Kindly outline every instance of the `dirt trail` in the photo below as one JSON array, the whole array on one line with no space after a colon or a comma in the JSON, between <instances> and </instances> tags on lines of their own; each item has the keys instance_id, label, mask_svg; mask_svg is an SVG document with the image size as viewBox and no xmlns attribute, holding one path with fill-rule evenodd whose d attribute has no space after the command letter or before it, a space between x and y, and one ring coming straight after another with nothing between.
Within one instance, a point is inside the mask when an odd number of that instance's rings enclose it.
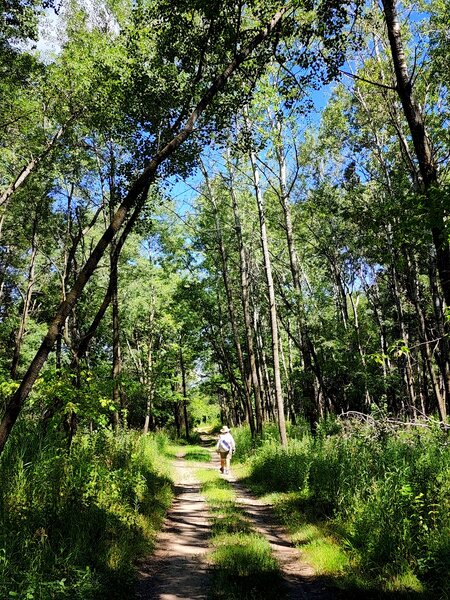
<instances>
[{"instance_id":1,"label":"dirt trail","mask_svg":"<svg viewBox=\"0 0 450 600\"><path fill-rule=\"evenodd\" d=\"M140 600L207 600L209 584L208 567L206 563L206 554L208 550L209 524L206 504L200 493L200 485L193 474L199 463L193 464L178 458L174 463L175 487L175 499L166 517L163 528L158 537L156 548L152 556L142 561L139 566L139 575L137 587L136 598Z\"/></svg>"},{"instance_id":2,"label":"dirt trail","mask_svg":"<svg viewBox=\"0 0 450 600\"><path fill-rule=\"evenodd\" d=\"M208 543L210 528L206 504L200 492L200 485L195 476L195 470L200 467L218 469L218 456L213 452L211 463L190 463L180 458L174 462L175 478L175 500L167 515L164 526L158 537L156 549L153 555L140 562L136 596L136 600L207 600L210 584L210 579L207 561ZM235 487L237 494L237 501L249 517L258 531L266 536L280 565L286 585L286 600L333 600L337 597L332 590L325 588L310 566L302 561L300 553L291 543L285 531L273 518L270 506L255 498L231 474L225 478Z\"/></svg>"}]
</instances>

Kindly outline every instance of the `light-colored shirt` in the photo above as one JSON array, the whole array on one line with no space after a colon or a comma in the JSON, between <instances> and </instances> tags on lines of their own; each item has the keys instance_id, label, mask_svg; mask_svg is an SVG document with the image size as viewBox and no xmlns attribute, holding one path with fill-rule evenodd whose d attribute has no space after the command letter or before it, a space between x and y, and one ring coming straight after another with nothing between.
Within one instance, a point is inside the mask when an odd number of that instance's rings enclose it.
<instances>
[{"instance_id":1,"label":"light-colored shirt","mask_svg":"<svg viewBox=\"0 0 450 600\"><path fill-rule=\"evenodd\" d=\"M233 452L235 451L236 446L235 441L231 433L229 431L228 433L222 434L221 433L218 440L223 439L230 445Z\"/></svg>"}]
</instances>

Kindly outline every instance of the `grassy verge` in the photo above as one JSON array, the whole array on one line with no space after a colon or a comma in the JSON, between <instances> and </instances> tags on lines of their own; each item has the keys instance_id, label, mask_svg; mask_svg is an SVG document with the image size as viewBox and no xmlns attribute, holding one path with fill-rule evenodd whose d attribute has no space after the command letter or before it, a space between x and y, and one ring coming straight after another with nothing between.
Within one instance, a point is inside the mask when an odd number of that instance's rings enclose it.
<instances>
[{"instance_id":1,"label":"grassy verge","mask_svg":"<svg viewBox=\"0 0 450 600\"><path fill-rule=\"evenodd\" d=\"M279 600L283 597L282 582L277 562L273 556L269 543L265 538L253 530L251 524L241 509L237 506L235 493L231 485L214 471L204 469L197 472L201 482L202 490L212 516L212 546L211 560L213 567L213 581L211 595L213 599L246 600L260 599L265 600Z\"/></svg>"},{"instance_id":2,"label":"grassy verge","mask_svg":"<svg viewBox=\"0 0 450 600\"><path fill-rule=\"evenodd\" d=\"M172 459L177 457L181 457L188 461L197 462L210 462L211 458L210 451L206 448L201 446L195 445L177 445L171 444L166 447L165 453L167 457Z\"/></svg>"},{"instance_id":3,"label":"grassy verge","mask_svg":"<svg viewBox=\"0 0 450 600\"><path fill-rule=\"evenodd\" d=\"M279 517L289 529L294 541L317 572L348 592L348 598L361 594L368 598L450 598L448 567L450 563L450 518L449 513L450 453L446 434L438 430L401 431L388 433L360 426L342 429L337 424L313 438L305 431L292 431L288 450L284 451L271 435L255 444L249 441L249 434L244 430L234 432L238 448L248 448L241 474L252 489L272 502Z\"/></svg>"},{"instance_id":4,"label":"grassy verge","mask_svg":"<svg viewBox=\"0 0 450 600\"><path fill-rule=\"evenodd\" d=\"M105 430L90 434L79 434L74 440L70 453L55 440L44 440L38 434L33 435L28 428L27 435L15 435L9 442L0 462L0 598L17 598L29 600L96 600L122 598L129 594L134 580L134 561L152 549L155 536L172 496L171 484L163 455L166 439L162 436L143 436L127 431L115 433Z\"/></svg>"}]
</instances>

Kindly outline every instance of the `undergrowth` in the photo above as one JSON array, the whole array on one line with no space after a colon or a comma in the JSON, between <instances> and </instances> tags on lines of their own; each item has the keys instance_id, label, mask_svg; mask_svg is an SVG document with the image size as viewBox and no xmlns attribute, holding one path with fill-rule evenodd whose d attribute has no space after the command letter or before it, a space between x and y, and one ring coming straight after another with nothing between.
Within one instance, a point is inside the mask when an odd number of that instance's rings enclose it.
<instances>
[{"instance_id":1,"label":"undergrowth","mask_svg":"<svg viewBox=\"0 0 450 600\"><path fill-rule=\"evenodd\" d=\"M378 591L382 594L408 594L425 598L450 598L448 571L450 564L450 452L448 434L438 429L415 428L393 431L360 425L344 426L335 421L320 425L315 439L303 428L291 428L289 448L284 451L271 431L255 443L251 439L248 430L242 429L233 431L238 446L247 450L235 458L248 459L250 483L261 493L277 492L272 498L280 515L289 526L298 543L319 572L335 576L342 586L355 586Z\"/></svg>"},{"instance_id":2,"label":"undergrowth","mask_svg":"<svg viewBox=\"0 0 450 600\"><path fill-rule=\"evenodd\" d=\"M68 454L62 440L44 438L32 430L29 423L19 423L1 458L0 467L0 598L18 598L26 600L94 600L121 598L129 591L134 577L133 561L152 548L153 539L172 496L171 487L162 456L166 441L164 436L143 436L129 431L112 432L105 430L77 435Z\"/></svg>"}]
</instances>

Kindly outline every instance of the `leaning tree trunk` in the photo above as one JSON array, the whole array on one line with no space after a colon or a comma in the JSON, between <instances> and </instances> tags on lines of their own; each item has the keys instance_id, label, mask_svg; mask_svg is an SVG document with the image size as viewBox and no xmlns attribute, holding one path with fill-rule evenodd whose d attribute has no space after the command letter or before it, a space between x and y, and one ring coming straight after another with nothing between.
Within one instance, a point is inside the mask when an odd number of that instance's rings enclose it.
<instances>
[{"instance_id":1,"label":"leaning tree trunk","mask_svg":"<svg viewBox=\"0 0 450 600\"><path fill-rule=\"evenodd\" d=\"M409 128L419 166L423 191L426 199L430 225L433 241L436 251L436 259L440 282L446 305L450 307L450 248L445 225L445 210L442 204L442 194L439 194L437 162L428 137L420 107L413 94L413 80L409 73L404 50L400 24L397 11L397 0L382 0L384 14L396 78L396 90L400 99Z\"/></svg>"},{"instance_id":2,"label":"leaning tree trunk","mask_svg":"<svg viewBox=\"0 0 450 600\"><path fill-rule=\"evenodd\" d=\"M18 189L22 187L30 176L51 152L65 132L70 124L74 121L78 114L74 114L62 125L47 144L43 151L31 159L28 164L23 166L20 172L6 190L3 191L0 195L0 207L1 207L7 204L11 197Z\"/></svg>"}]
</instances>

